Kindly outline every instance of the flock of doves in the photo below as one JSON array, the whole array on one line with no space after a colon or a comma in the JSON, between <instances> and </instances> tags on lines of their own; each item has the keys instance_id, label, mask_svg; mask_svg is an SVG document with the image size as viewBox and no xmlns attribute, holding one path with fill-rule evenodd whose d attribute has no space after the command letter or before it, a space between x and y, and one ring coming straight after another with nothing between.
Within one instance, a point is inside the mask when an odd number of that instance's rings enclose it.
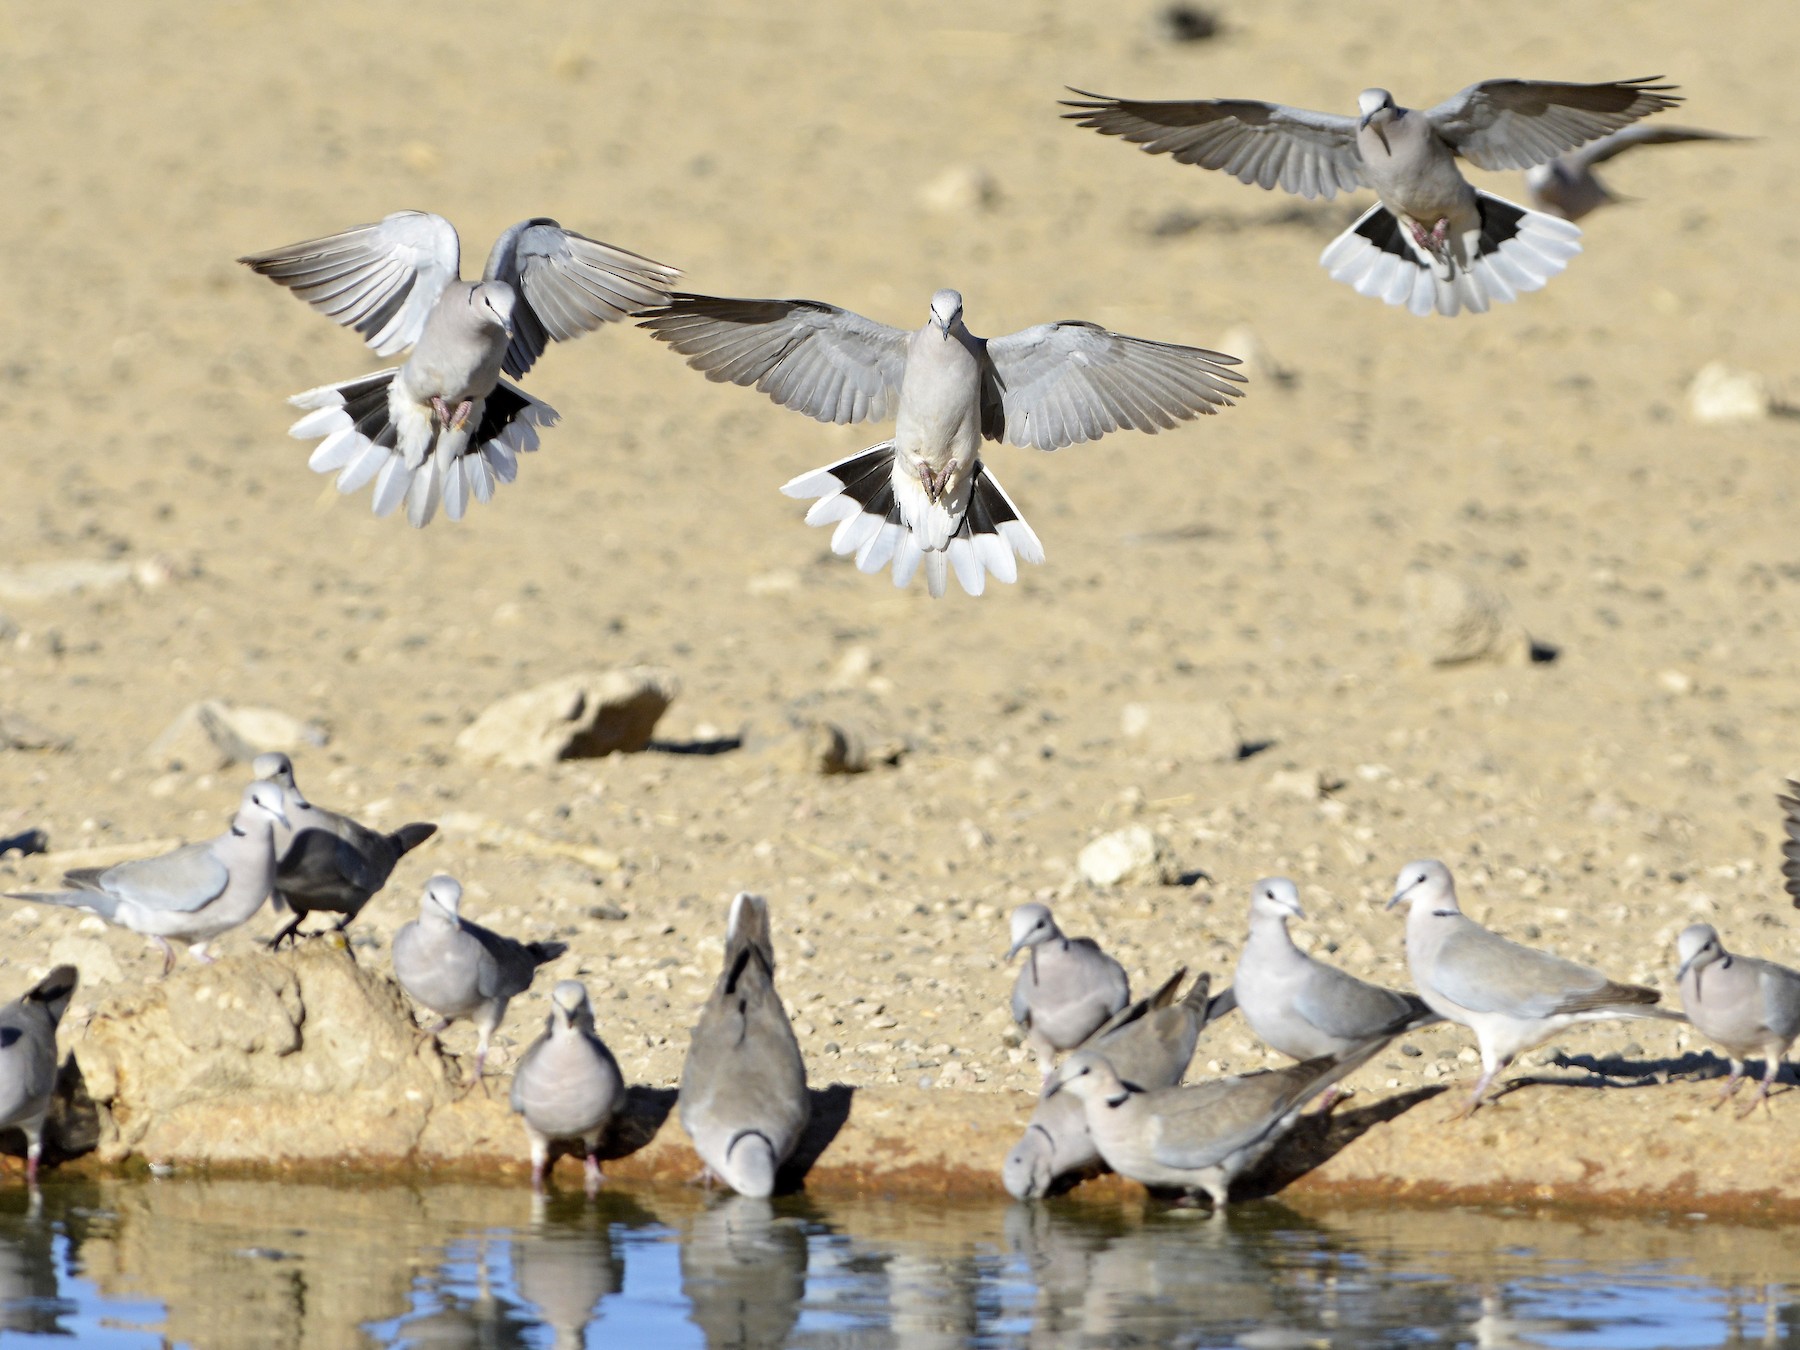
<instances>
[{"instance_id":1,"label":"flock of doves","mask_svg":"<svg viewBox=\"0 0 1800 1350\"><path fill-rule=\"evenodd\" d=\"M405 210L372 224L241 259L391 357L411 348L404 364L295 395L295 438L320 441L308 462L346 493L371 485L376 515L404 508L415 527L489 500L558 414L516 386L548 346L631 316L712 380L739 384L827 424L895 418L891 439L784 484L785 494L813 501L806 522L835 525L831 548L904 587L922 567L934 598L952 573L971 596L1043 558L1042 544L981 459L985 440L1052 451L1128 427L1150 433L1229 406L1242 391L1237 358L1064 320L985 340L965 328L961 294L938 290L923 328L907 333L820 301L723 298L671 291L677 270L534 217L510 228L493 247L480 281L461 281L459 237L442 216ZM1301 952L1286 929L1302 913L1291 881L1258 881L1233 989L1212 997L1204 975L1182 996L1183 971L1134 1004L1124 970L1091 939L1065 937L1042 904L1014 910L1010 958L1025 950L1012 1008L1046 1075L1038 1109L1002 1171L1015 1196L1037 1197L1098 1161L1143 1183L1226 1200L1233 1179L1268 1155L1310 1102L1406 1031L1447 1018L1475 1031L1484 1071L1459 1115L1473 1113L1505 1066L1568 1025L1604 1017L1669 1017L1654 992L1499 937L1460 913L1448 869L1428 861L1403 868L1392 904L1409 905L1405 944L1417 995L1377 987ZM1679 101L1669 86L1641 79L1593 84L1487 80L1426 111L1401 108L1385 90L1364 91L1356 118L1241 100L1142 102L1081 94L1067 117L1156 153L1313 199L1370 186L1380 200L1325 249L1320 262L1357 291L1419 314L1477 312L1544 285L1580 249L1572 219L1612 200L1592 166L1635 144L1726 136L1632 124ZM152 939L173 967L173 938L207 961L206 943L252 918L271 894L294 915L271 942L291 941L312 912L354 918L434 825L382 833L308 801L285 754L262 755L227 833L156 857L67 873L64 891L13 897L78 908ZM805 1064L777 991L766 901L741 893L730 904L722 970L693 1033L679 1085L678 1115L711 1176L748 1195L769 1195L810 1120ZM391 945L394 976L416 1002L442 1019L471 1018L479 1036L470 1083L481 1082L492 1032L562 943L519 943L461 917L461 885L440 874ZM600 1184L599 1147L627 1092L579 981L557 983L545 1031L517 1061L510 1098L530 1137L533 1185L542 1186L556 1141L582 1144L588 1190ZM1679 987L1689 1019L1732 1057L1724 1098L1738 1087L1748 1055L1765 1057L1762 1102L1800 1028L1800 972L1727 952L1710 926L1681 933ZM61 965L0 1013L0 1128L22 1127L33 1182L57 1074L56 1029L78 977ZM1292 1068L1180 1085L1204 1024L1236 1008ZM1537 212L1474 189L1459 173L1458 157L1485 169L1532 169ZM1800 842L1800 800L1784 797L1790 838Z\"/></svg>"}]
</instances>

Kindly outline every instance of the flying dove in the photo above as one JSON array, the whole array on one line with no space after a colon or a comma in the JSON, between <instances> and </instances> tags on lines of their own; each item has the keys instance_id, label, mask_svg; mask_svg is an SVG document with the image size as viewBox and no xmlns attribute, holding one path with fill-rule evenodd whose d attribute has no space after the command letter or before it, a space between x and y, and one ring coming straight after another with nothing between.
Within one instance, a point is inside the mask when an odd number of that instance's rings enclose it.
<instances>
[{"instance_id":1,"label":"flying dove","mask_svg":"<svg viewBox=\"0 0 1800 1350\"><path fill-rule=\"evenodd\" d=\"M269 896L275 875L274 828L287 822L280 785L259 780L246 788L228 832L211 840L189 844L162 855L101 868L71 869L62 879L68 890L51 893L14 893L9 897L90 911L106 921L148 937L163 952L165 977L176 960L168 938L191 943L190 952L198 960L209 963L208 942L251 919Z\"/></svg>"},{"instance_id":2,"label":"flying dove","mask_svg":"<svg viewBox=\"0 0 1800 1350\"><path fill-rule=\"evenodd\" d=\"M436 824L412 822L389 834L373 830L344 815L318 807L305 798L296 784L292 764L287 754L272 752L257 756L252 765L255 776L280 785L288 824L277 827L274 842L278 861L273 893L293 911L293 918L268 942L271 949L297 937L299 926L311 912L322 911L342 915L334 931L343 931L387 882L399 858L436 834Z\"/></svg>"},{"instance_id":3,"label":"flying dove","mask_svg":"<svg viewBox=\"0 0 1800 1350\"><path fill-rule=\"evenodd\" d=\"M1800 908L1800 780L1790 779L1788 783L1789 794L1777 794L1777 800L1783 811L1783 827L1785 838L1782 848L1784 887L1796 908Z\"/></svg>"},{"instance_id":4,"label":"flying dove","mask_svg":"<svg viewBox=\"0 0 1800 1350\"><path fill-rule=\"evenodd\" d=\"M1073 90L1081 98L1064 102L1077 123L1186 163L1231 173L1242 182L1327 200L1360 187L1373 187L1381 201L1327 246L1319 259L1334 279L1416 314L1474 312L1541 287L1579 251L1577 226L1474 189L1455 163L1459 156L1482 170L1527 169L1681 101L1665 86L1643 79L1587 84L1501 79L1477 83L1429 110L1403 109L1384 88L1363 90L1356 118L1249 100L1133 101Z\"/></svg>"},{"instance_id":5,"label":"flying dove","mask_svg":"<svg viewBox=\"0 0 1800 1350\"><path fill-rule=\"evenodd\" d=\"M804 1063L787 1014L774 984L774 959L765 899L741 892L730 902L723 967L692 1034L680 1077L678 1115L710 1177L717 1177L743 1196L766 1197L773 1192L778 1170L797 1147L810 1115Z\"/></svg>"},{"instance_id":6,"label":"flying dove","mask_svg":"<svg viewBox=\"0 0 1800 1350\"><path fill-rule=\"evenodd\" d=\"M550 1158L550 1144L557 1139L581 1139L585 1148L584 1184L589 1195L595 1194L604 1179L597 1154L602 1136L624 1101L625 1087L616 1060L594 1030L594 1016L584 984L566 979L552 989L552 1009L543 1034L525 1051L514 1072L510 1100L513 1111L522 1115L530 1142L533 1190L541 1190Z\"/></svg>"},{"instance_id":7,"label":"flying dove","mask_svg":"<svg viewBox=\"0 0 1800 1350\"><path fill-rule=\"evenodd\" d=\"M1596 210L1625 200L1612 193L1594 171L1595 167L1637 146L1705 141L1743 141L1751 138L1703 129L1642 122L1629 126L1527 170L1525 179L1529 198L1535 208L1574 222Z\"/></svg>"},{"instance_id":8,"label":"flying dove","mask_svg":"<svg viewBox=\"0 0 1800 1350\"><path fill-rule=\"evenodd\" d=\"M1042 545L981 458L984 439L1052 452L1127 427L1150 433L1227 406L1242 393L1237 358L1206 350L1128 337L1079 321L1052 322L993 339L976 338L963 324L963 296L947 288L934 293L926 325L910 334L829 304L806 300L748 300L678 293L639 322L714 381L753 386L776 402L823 422L845 424L896 417L894 437L869 449L788 481L780 491L794 498L817 498L804 519L811 525L836 524L830 548L872 574L892 562L894 585L904 587L923 563L930 595L942 596L951 570L969 595L981 595L988 575L1008 584L1017 577L1017 561L1042 562Z\"/></svg>"},{"instance_id":9,"label":"flying dove","mask_svg":"<svg viewBox=\"0 0 1800 1350\"><path fill-rule=\"evenodd\" d=\"M0 1129L20 1128L27 1139L26 1174L28 1185L35 1185L42 1148L43 1130L55 1089L59 1066L55 1032L78 981L76 967L60 964L21 997L0 1008Z\"/></svg>"},{"instance_id":10,"label":"flying dove","mask_svg":"<svg viewBox=\"0 0 1800 1350\"><path fill-rule=\"evenodd\" d=\"M479 1034L470 1086L481 1081L491 1036L502 1022L509 1001L529 988L538 967L564 954L567 945L560 942L518 942L460 917L461 885L451 876L437 874L426 883L421 897L419 917L402 926L393 939L391 956L395 975L403 989L416 1001L442 1018L427 1034L436 1034L458 1017L471 1017Z\"/></svg>"},{"instance_id":11,"label":"flying dove","mask_svg":"<svg viewBox=\"0 0 1800 1350\"><path fill-rule=\"evenodd\" d=\"M1694 923L1681 932L1676 943L1680 962L1677 978L1682 1004L1689 1020L1702 1034L1728 1051L1731 1072L1715 1107L1734 1094L1742 1083L1747 1057L1760 1054L1766 1063L1756 1096L1739 1112L1740 1118L1766 1102L1771 1087L1779 1076L1786 1052L1800 1033L1800 972L1769 961L1728 953L1712 925Z\"/></svg>"},{"instance_id":12,"label":"flying dove","mask_svg":"<svg viewBox=\"0 0 1800 1350\"><path fill-rule=\"evenodd\" d=\"M1439 861L1420 861L1402 868L1389 907L1408 902L1405 941L1409 966L1418 991L1433 1011L1476 1032L1484 1070L1469 1098L1451 1119L1467 1118L1476 1111L1495 1076L1521 1054L1574 1024L1617 1017L1683 1020L1682 1015L1652 1006L1661 998L1653 989L1615 982L1598 971L1502 938L1461 914L1449 869Z\"/></svg>"},{"instance_id":13,"label":"flying dove","mask_svg":"<svg viewBox=\"0 0 1800 1350\"><path fill-rule=\"evenodd\" d=\"M1016 978L1010 1001L1013 1018L1026 1032L1026 1045L1035 1053L1041 1070L1047 1077L1054 1065L1054 1052L1076 1047L1130 1002L1128 977L1120 964L1105 953L1092 938L1067 938L1057 925L1049 908L1037 902L1019 906L1010 915L1011 944L1005 958L1009 963L1021 949L1029 953Z\"/></svg>"},{"instance_id":14,"label":"flying dove","mask_svg":"<svg viewBox=\"0 0 1800 1350\"><path fill-rule=\"evenodd\" d=\"M411 525L426 526L441 503L448 517L460 520L471 500L490 501L497 484L514 481L518 454L537 450L537 428L556 424L557 412L501 376L523 377L552 340L569 340L666 300L677 270L568 230L544 216L518 222L495 242L480 282L460 281L460 242L453 225L436 214L408 210L392 213L380 221L238 259L343 326L353 327L379 356L413 349L404 364L304 392L288 400L308 413L289 429L297 440L323 438L308 462L316 473L338 472L338 491L350 493L374 481L373 510L384 517L405 503Z\"/></svg>"}]
</instances>

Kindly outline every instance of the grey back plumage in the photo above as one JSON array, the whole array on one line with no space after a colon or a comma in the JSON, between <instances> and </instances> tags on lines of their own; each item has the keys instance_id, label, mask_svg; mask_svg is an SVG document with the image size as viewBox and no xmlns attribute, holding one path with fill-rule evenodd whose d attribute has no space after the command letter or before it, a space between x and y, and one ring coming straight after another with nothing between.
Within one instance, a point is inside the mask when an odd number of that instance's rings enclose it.
<instances>
[{"instance_id":1,"label":"grey back plumage","mask_svg":"<svg viewBox=\"0 0 1800 1350\"><path fill-rule=\"evenodd\" d=\"M1016 907L1010 919L1012 942L1006 957L1008 961L1023 950L1027 956L1015 980L1011 1000L1012 1016L1027 1033L1027 1039L1047 1073L1053 1052L1074 1048L1130 1003L1129 982L1124 968L1091 938L1069 938L1062 933L1048 907L1034 903Z\"/></svg>"}]
</instances>

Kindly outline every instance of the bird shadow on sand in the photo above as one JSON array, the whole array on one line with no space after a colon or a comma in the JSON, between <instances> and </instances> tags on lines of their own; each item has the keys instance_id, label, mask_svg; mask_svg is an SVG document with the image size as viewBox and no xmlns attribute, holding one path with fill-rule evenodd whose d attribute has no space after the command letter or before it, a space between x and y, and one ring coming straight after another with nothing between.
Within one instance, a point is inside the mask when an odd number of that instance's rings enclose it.
<instances>
[{"instance_id":1,"label":"bird shadow on sand","mask_svg":"<svg viewBox=\"0 0 1800 1350\"><path fill-rule=\"evenodd\" d=\"M599 1155L603 1162L630 1156L648 1145L655 1137L676 1104L677 1090L639 1085L627 1088L626 1102L603 1140Z\"/></svg>"},{"instance_id":2,"label":"bird shadow on sand","mask_svg":"<svg viewBox=\"0 0 1800 1350\"><path fill-rule=\"evenodd\" d=\"M1442 1085L1432 1085L1384 1097L1366 1106L1323 1113L1315 1109L1307 1112L1263 1164L1242 1178L1233 1189L1233 1201L1268 1198L1324 1164L1374 1127L1394 1120L1447 1090Z\"/></svg>"},{"instance_id":3,"label":"bird shadow on sand","mask_svg":"<svg viewBox=\"0 0 1800 1350\"><path fill-rule=\"evenodd\" d=\"M849 1085L836 1083L820 1089L809 1089L810 1115L808 1126L794 1152L782 1168L777 1181L777 1194L786 1194L801 1188L809 1172L849 1120L856 1089Z\"/></svg>"},{"instance_id":4,"label":"bird shadow on sand","mask_svg":"<svg viewBox=\"0 0 1800 1350\"><path fill-rule=\"evenodd\" d=\"M1525 1074L1509 1079L1487 1099L1490 1103L1527 1086L1625 1090L1660 1087L1674 1081L1701 1082L1723 1078L1729 1071L1728 1064L1715 1055L1705 1052L1690 1052L1678 1057L1653 1060L1628 1059L1618 1056L1559 1056L1552 1062L1555 1068L1580 1070L1584 1077ZM1752 1061L1752 1066L1760 1073L1761 1061ZM1791 1070L1784 1069L1783 1076L1791 1079ZM1745 1081L1753 1090L1755 1084L1747 1077Z\"/></svg>"}]
</instances>

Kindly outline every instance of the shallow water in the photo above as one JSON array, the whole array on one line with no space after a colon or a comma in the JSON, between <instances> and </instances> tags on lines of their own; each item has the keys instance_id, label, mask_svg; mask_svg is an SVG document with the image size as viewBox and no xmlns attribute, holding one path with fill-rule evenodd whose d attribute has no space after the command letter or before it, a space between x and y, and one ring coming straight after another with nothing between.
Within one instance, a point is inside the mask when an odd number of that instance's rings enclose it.
<instances>
[{"instance_id":1,"label":"shallow water","mask_svg":"<svg viewBox=\"0 0 1800 1350\"><path fill-rule=\"evenodd\" d=\"M593 1202L565 1192L536 1203L523 1188L456 1183L330 1185L170 1179L140 1182L52 1182L32 1201L21 1187L0 1191L0 1347L484 1346L997 1346L1154 1344L1286 1347L1433 1344L1576 1347L1766 1345L1800 1337L1791 1288L1800 1281L1800 1226L1760 1227L1687 1217L1659 1220L1486 1211L1245 1204L1220 1220L1158 1207L1061 1201L1034 1207L792 1197L771 1204L686 1190L612 1187Z\"/></svg>"}]
</instances>

